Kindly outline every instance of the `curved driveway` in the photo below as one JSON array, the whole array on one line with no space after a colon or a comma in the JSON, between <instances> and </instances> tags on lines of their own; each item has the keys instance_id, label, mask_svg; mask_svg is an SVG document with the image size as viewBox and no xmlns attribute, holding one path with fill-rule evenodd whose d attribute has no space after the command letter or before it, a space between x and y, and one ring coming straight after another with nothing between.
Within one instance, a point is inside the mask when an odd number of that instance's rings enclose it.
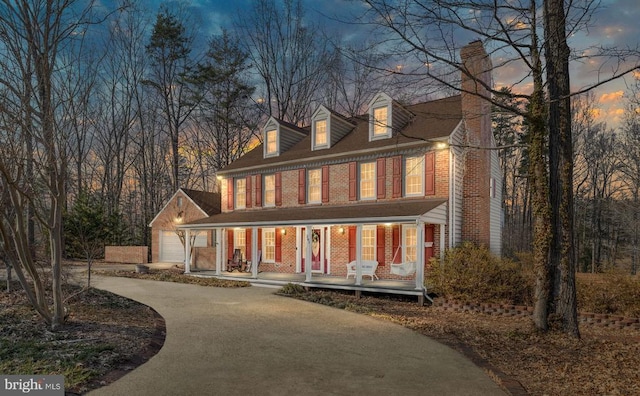
<instances>
[{"instance_id":1,"label":"curved driveway","mask_svg":"<svg viewBox=\"0 0 640 396\"><path fill-rule=\"evenodd\" d=\"M94 390L90 395L369 395L499 395L504 393L485 373L457 352L401 326L362 315L311 303L274 295L274 289L257 287L229 289L111 277L98 277L95 282L96 286L147 304L165 318L167 330L165 344L159 352L147 362L110 385Z\"/></svg>"}]
</instances>

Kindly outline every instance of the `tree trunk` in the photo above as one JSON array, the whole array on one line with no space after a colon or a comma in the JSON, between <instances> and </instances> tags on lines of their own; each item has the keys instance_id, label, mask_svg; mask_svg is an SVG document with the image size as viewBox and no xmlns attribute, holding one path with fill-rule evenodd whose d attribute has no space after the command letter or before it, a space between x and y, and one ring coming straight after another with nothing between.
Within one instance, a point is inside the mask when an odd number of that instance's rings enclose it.
<instances>
[{"instance_id":1,"label":"tree trunk","mask_svg":"<svg viewBox=\"0 0 640 396\"><path fill-rule=\"evenodd\" d=\"M575 283L575 262L573 220L573 147L572 143L569 71L569 60L570 50L566 42L564 0L546 0L544 4L545 32L545 54L549 100L549 115L550 191L551 205L553 209L552 236L550 263L554 271L554 287L552 309L562 320L562 328L564 332L575 337L579 337Z\"/></svg>"}]
</instances>

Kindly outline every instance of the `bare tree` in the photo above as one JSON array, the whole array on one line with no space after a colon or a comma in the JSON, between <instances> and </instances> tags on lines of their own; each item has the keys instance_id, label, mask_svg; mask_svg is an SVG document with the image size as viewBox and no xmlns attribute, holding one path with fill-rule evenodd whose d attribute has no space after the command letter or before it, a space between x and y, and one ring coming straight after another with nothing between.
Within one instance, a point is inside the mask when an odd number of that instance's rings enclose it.
<instances>
[{"instance_id":1,"label":"bare tree","mask_svg":"<svg viewBox=\"0 0 640 396\"><path fill-rule=\"evenodd\" d=\"M90 3L85 8L71 0L10 1L2 0L0 4L0 43L5 50L0 62L0 89L5 93L1 108L3 127L0 161L0 182L9 199L11 211L5 210L0 225L0 233L10 255L17 276L36 310L54 330L64 323L65 314L62 296L62 215L66 197L68 135L60 129L57 117L57 104L65 100L64 92L57 89L56 78L63 69L61 55L72 36L83 33L89 17ZM45 297L45 287L32 254L26 221L27 203L33 206L35 216L47 241L48 261L50 265L52 308ZM33 176L28 178L27 165L33 165Z\"/></svg>"},{"instance_id":2,"label":"bare tree","mask_svg":"<svg viewBox=\"0 0 640 396\"><path fill-rule=\"evenodd\" d=\"M322 39L319 28L306 18L302 0L284 0L284 8L279 8L274 0L254 0L251 13L240 18L239 27L246 38L249 54L266 90L265 100L270 115L295 124L302 124L310 119L311 107L319 98L319 94L326 79L326 65L329 58L326 41Z\"/></svg>"}]
</instances>

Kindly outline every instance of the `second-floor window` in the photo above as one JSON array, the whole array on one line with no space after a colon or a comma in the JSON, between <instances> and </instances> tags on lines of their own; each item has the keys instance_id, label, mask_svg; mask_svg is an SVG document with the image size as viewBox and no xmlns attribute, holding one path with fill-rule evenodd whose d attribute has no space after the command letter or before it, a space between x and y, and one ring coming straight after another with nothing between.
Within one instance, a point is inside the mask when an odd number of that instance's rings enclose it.
<instances>
[{"instance_id":1,"label":"second-floor window","mask_svg":"<svg viewBox=\"0 0 640 396\"><path fill-rule=\"evenodd\" d=\"M315 134L314 147L323 147L327 145L327 120L317 120L314 124L315 130Z\"/></svg>"},{"instance_id":2,"label":"second-floor window","mask_svg":"<svg viewBox=\"0 0 640 396\"><path fill-rule=\"evenodd\" d=\"M418 156L416 157L407 157L405 160L405 196L417 196L424 195L424 156Z\"/></svg>"},{"instance_id":3,"label":"second-floor window","mask_svg":"<svg viewBox=\"0 0 640 396\"><path fill-rule=\"evenodd\" d=\"M246 206L246 178L239 178L235 180L235 209L244 209Z\"/></svg>"},{"instance_id":4,"label":"second-floor window","mask_svg":"<svg viewBox=\"0 0 640 396\"><path fill-rule=\"evenodd\" d=\"M372 226L363 226L362 231L362 244L361 249L362 260L376 260L376 225Z\"/></svg>"},{"instance_id":5,"label":"second-floor window","mask_svg":"<svg viewBox=\"0 0 640 396\"><path fill-rule=\"evenodd\" d=\"M264 175L264 207L271 207L275 206L275 175Z\"/></svg>"},{"instance_id":6,"label":"second-floor window","mask_svg":"<svg viewBox=\"0 0 640 396\"><path fill-rule=\"evenodd\" d=\"M265 136L265 147L266 145L265 153L267 156L272 155L276 155L277 153L277 129L273 129L271 130L266 131Z\"/></svg>"},{"instance_id":7,"label":"second-floor window","mask_svg":"<svg viewBox=\"0 0 640 396\"><path fill-rule=\"evenodd\" d=\"M276 245L275 238L276 240L275 232L275 228L263 228L262 231L262 250L263 254L262 261L271 263L275 262L275 243Z\"/></svg>"},{"instance_id":8,"label":"second-floor window","mask_svg":"<svg viewBox=\"0 0 640 396\"><path fill-rule=\"evenodd\" d=\"M376 199L376 190L375 192L376 181L375 162L368 163L360 163L359 182L359 193L360 199L366 200L367 199Z\"/></svg>"},{"instance_id":9,"label":"second-floor window","mask_svg":"<svg viewBox=\"0 0 640 396\"><path fill-rule=\"evenodd\" d=\"M307 195L308 196L307 203L321 203L321 193L322 187L321 183L322 179L321 169L313 169L308 171L308 180L307 184L308 190Z\"/></svg>"}]
</instances>

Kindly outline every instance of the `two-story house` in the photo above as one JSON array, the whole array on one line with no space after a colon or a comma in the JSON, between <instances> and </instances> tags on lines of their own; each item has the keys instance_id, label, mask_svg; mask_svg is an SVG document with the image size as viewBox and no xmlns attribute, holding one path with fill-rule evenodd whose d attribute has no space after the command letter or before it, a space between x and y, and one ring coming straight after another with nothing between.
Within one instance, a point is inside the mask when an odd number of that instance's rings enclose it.
<instances>
[{"instance_id":1,"label":"two-story house","mask_svg":"<svg viewBox=\"0 0 640 396\"><path fill-rule=\"evenodd\" d=\"M180 226L187 233L215 232L215 275L251 278L276 282L296 282L310 286L412 294L423 298L425 269L431 256L442 257L445 249L468 239L486 245L495 253L501 254L501 176L491 128L491 105L483 98L491 84L491 62L479 41L462 48L461 58L468 73L462 73L461 95L405 106L381 92L371 99L366 113L358 117L346 118L322 105L314 112L309 126L302 128L271 117L263 127L263 143L219 172L221 187L221 213ZM245 273L229 272L227 265L237 251L251 264ZM187 255L185 272L198 265Z\"/></svg>"}]
</instances>

